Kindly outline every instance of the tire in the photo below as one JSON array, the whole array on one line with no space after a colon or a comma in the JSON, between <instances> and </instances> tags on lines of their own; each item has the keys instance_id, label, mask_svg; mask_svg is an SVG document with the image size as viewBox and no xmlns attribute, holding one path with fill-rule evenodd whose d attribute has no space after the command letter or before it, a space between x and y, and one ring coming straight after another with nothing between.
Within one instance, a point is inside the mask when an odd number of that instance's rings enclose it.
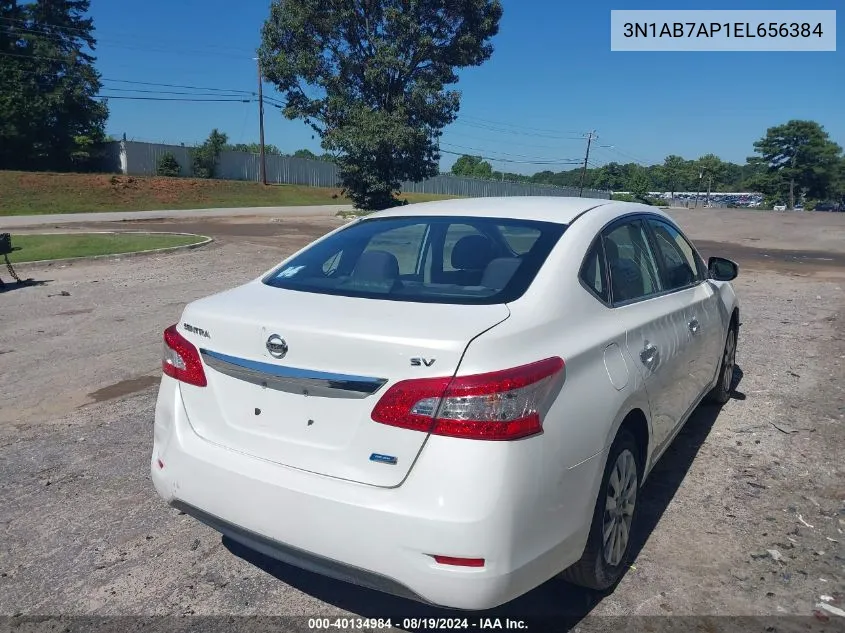
<instances>
[{"instance_id":1,"label":"tire","mask_svg":"<svg viewBox=\"0 0 845 633\"><path fill-rule=\"evenodd\" d=\"M631 544L630 536L636 528L639 504L639 494L643 471L638 444L633 434L624 428L619 431L610 449L596 503L586 547L580 560L560 574L560 579L575 585L602 592L612 589L621 579L628 566ZM633 481L629 480L629 487L622 488L628 495L632 494L630 514L609 515L607 508L609 496L613 496L615 483L618 479L617 465L624 472L633 477ZM625 523L627 532L621 552L606 547L620 521ZM610 526L609 537L607 541L602 537L606 523ZM617 537L624 535L624 530L616 533ZM635 468L633 473L628 469Z\"/></svg>"},{"instance_id":2,"label":"tire","mask_svg":"<svg viewBox=\"0 0 845 633\"><path fill-rule=\"evenodd\" d=\"M717 383L707 396L707 401L713 404L720 405L727 403L731 396L732 390L738 334L736 325L732 322L727 335L720 366L719 377Z\"/></svg>"}]
</instances>

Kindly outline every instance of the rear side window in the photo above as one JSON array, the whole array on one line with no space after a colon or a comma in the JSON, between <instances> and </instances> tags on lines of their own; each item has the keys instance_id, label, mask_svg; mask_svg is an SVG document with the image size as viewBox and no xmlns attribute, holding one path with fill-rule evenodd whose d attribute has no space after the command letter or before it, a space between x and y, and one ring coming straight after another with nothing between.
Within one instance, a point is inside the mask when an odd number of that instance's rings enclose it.
<instances>
[{"instance_id":1,"label":"rear side window","mask_svg":"<svg viewBox=\"0 0 845 633\"><path fill-rule=\"evenodd\" d=\"M527 290L565 229L565 225L554 223L479 217L436 217L380 218L360 221L316 243L268 275L263 283L279 288L324 294L430 303L481 304L503 303L515 300Z\"/></svg>"},{"instance_id":2,"label":"rear side window","mask_svg":"<svg viewBox=\"0 0 845 633\"><path fill-rule=\"evenodd\" d=\"M581 279L588 289L600 299L606 303L610 300L606 274L603 247L601 238L595 240L584 261L580 274Z\"/></svg>"}]
</instances>

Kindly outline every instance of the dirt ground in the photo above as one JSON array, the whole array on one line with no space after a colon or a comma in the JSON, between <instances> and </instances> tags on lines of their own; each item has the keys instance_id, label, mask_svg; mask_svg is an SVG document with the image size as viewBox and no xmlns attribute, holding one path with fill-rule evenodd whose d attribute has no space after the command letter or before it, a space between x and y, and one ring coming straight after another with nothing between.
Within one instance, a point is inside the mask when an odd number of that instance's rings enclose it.
<instances>
[{"instance_id":1,"label":"dirt ground","mask_svg":"<svg viewBox=\"0 0 845 633\"><path fill-rule=\"evenodd\" d=\"M123 228L197 232L217 238L210 247L173 254L21 269L41 284L0 293L0 615L76 615L353 616L394 619L442 615L438 610L326 579L276 563L222 539L217 533L165 506L155 494L148 476L154 403L159 375L161 330L177 320L185 302L257 277L289 253L343 221L328 217L195 222L120 223ZM845 609L845 463L843 425L845 418L845 214L786 214L709 210L672 212L707 255L723 254L740 262L742 276L735 282L742 304L736 395L724 408L701 407L663 458L645 489L634 563L614 593L600 598L554 580L488 615L543 622L528 630L607 630L614 616L765 616L778 619L774 630L808 630L841 630L844 619L817 607L821 603ZM307 627L307 619L289 619L281 630Z\"/></svg>"}]
</instances>

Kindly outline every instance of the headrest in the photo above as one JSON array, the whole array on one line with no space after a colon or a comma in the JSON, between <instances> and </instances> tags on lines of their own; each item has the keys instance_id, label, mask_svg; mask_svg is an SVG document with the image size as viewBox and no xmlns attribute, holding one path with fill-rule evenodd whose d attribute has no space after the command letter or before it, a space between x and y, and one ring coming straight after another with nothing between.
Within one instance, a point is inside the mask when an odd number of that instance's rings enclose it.
<instances>
[{"instance_id":1,"label":"headrest","mask_svg":"<svg viewBox=\"0 0 845 633\"><path fill-rule=\"evenodd\" d=\"M391 253L384 251L375 250L365 252L361 255L353 271L352 276L355 280L376 282L396 280L399 276L399 266L397 258Z\"/></svg>"},{"instance_id":2,"label":"headrest","mask_svg":"<svg viewBox=\"0 0 845 633\"><path fill-rule=\"evenodd\" d=\"M487 288L498 290L505 288L522 262L519 258L496 258L491 261L486 268L482 278L481 285Z\"/></svg>"},{"instance_id":3,"label":"headrest","mask_svg":"<svg viewBox=\"0 0 845 633\"><path fill-rule=\"evenodd\" d=\"M471 235L460 238L453 248L451 256L451 263L453 268L460 270L481 270L485 268L494 256L493 245L489 239L481 235Z\"/></svg>"}]
</instances>

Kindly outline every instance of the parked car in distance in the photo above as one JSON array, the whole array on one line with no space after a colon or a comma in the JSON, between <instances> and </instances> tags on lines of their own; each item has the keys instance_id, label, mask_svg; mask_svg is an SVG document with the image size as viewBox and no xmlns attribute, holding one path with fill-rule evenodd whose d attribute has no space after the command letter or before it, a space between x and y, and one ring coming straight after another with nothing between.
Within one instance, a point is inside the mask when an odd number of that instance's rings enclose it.
<instances>
[{"instance_id":1,"label":"parked car in distance","mask_svg":"<svg viewBox=\"0 0 845 633\"><path fill-rule=\"evenodd\" d=\"M510 601L554 577L599 591L612 589L627 570L643 484L695 408L704 401L724 405L731 392L740 319L738 300L731 283L739 270L734 262L713 256L706 262L668 214L647 205L585 198L519 197L450 200L410 205L371 214L332 231L249 283L188 303L178 323L164 331L163 373L156 408L150 472L155 488L166 502L252 549L321 574L436 605L477 611Z\"/></svg>"},{"instance_id":2,"label":"parked car in distance","mask_svg":"<svg viewBox=\"0 0 845 633\"><path fill-rule=\"evenodd\" d=\"M787 206L783 204L773 205L773 210L776 211L785 211L787 208Z\"/></svg>"}]
</instances>

